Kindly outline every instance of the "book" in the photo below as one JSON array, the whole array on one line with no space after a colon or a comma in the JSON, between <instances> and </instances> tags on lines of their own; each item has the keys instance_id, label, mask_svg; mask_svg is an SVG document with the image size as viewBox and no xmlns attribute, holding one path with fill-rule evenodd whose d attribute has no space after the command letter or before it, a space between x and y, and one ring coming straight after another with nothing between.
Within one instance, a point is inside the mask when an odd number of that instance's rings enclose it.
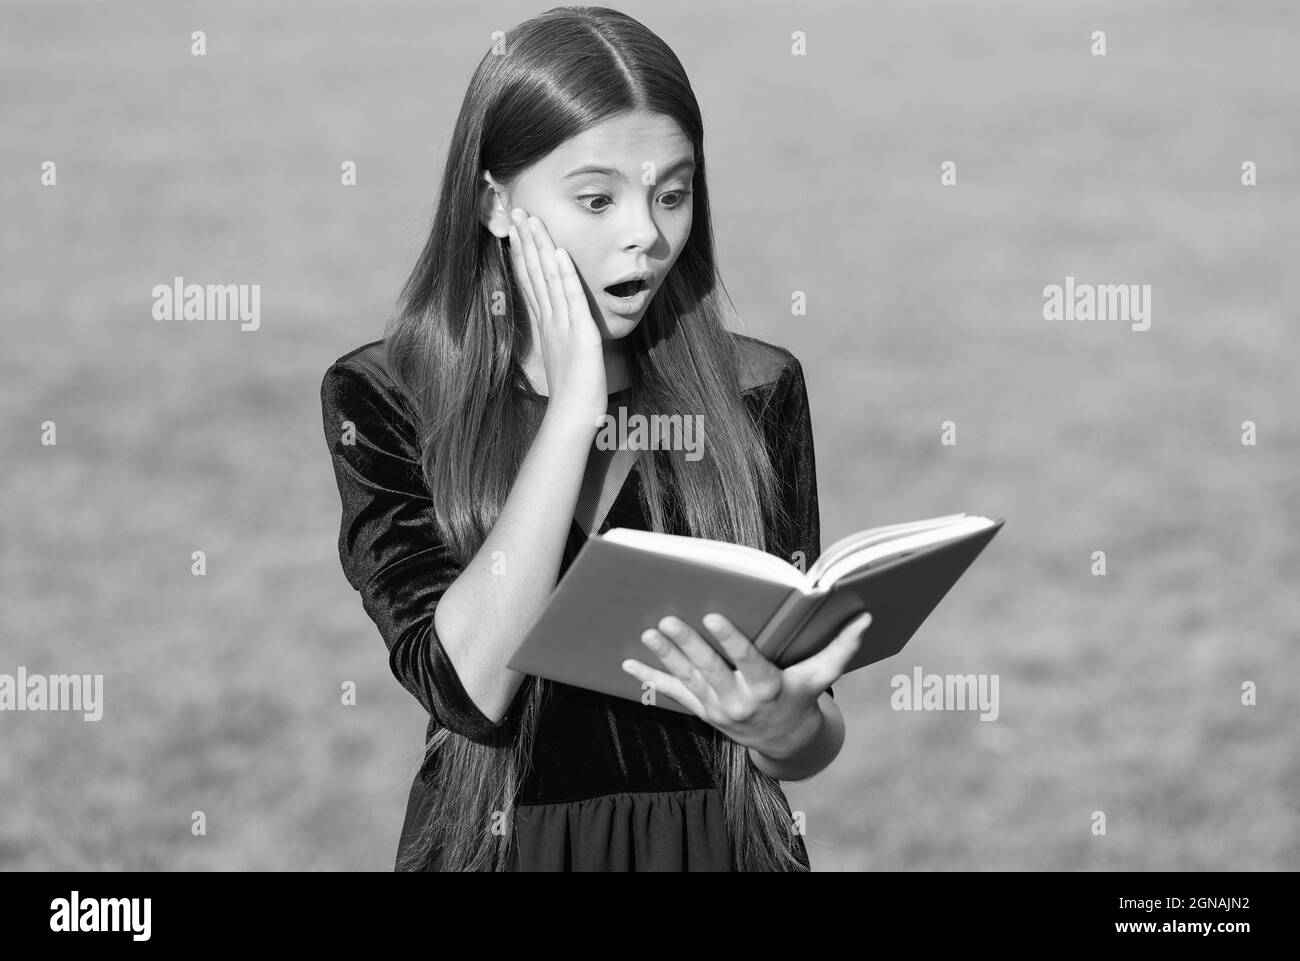
<instances>
[{"instance_id":1,"label":"book","mask_svg":"<svg viewBox=\"0 0 1300 961\"><path fill-rule=\"evenodd\" d=\"M670 614L686 622L734 668L722 645L703 624L705 614L719 612L748 637L768 660L783 669L823 650L849 621L868 611L873 615L860 649L846 668L845 674L898 653L998 531L1006 519L954 514L862 530L832 543L806 572L783 558L745 545L620 527L588 539L508 663L512 670L641 702L642 683L620 666L628 658L666 672L665 664L640 640L642 632ZM656 705L694 716L687 707L665 694L654 699Z\"/></svg>"}]
</instances>

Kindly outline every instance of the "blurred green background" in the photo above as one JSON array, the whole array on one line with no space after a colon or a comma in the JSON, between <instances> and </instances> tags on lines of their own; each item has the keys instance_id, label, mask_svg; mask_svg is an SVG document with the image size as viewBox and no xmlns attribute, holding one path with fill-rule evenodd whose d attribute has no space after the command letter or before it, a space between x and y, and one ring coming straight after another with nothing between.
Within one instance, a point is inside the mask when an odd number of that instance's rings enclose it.
<instances>
[{"instance_id":1,"label":"blurred green background","mask_svg":"<svg viewBox=\"0 0 1300 961\"><path fill-rule=\"evenodd\" d=\"M824 545L858 528L960 511L1008 518L1006 527L900 655L836 683L849 737L838 762L813 780L785 785L817 869L1295 869L1300 862L1298 446L1294 380L1300 313L1289 291L1300 251L1299 8L1290 3L674 3L621 5L661 35L683 59L705 114L715 225L724 279L748 333L791 349L807 371L818 458ZM376 337L424 238L453 121L470 74L492 36L547 6L356 2L342 3L7 3L0 13L0 278L3 282L0 672L105 674L105 719L58 713L0 713L0 867L12 869L390 869L426 715L388 673L385 647L338 567L339 502L322 433L318 384L333 358ZM151 288L179 274L189 282L261 284L262 329L243 333L234 322L153 321ZM1070 275L1082 282L1152 284L1153 323L1043 321L1042 288ZM924 672L998 674L1002 714L893 712L890 677ZM343 161L357 162L358 186L339 186ZM207 552L207 577L190 575L191 551ZM1244 160L1258 163L1258 187L1239 184ZM957 162L957 187L939 186L943 161ZM207 57L190 56L192 31L207 32ZM342 682L357 682L359 705L340 706ZM43 161L57 162L58 187L40 185ZM807 292L808 315L791 316L791 292ZM58 446L39 444L44 420L57 422ZM1091 56L1092 31L1106 31L1108 56ZM806 31L808 55L790 56L792 32ZM207 813L207 836L190 835L192 811ZM1241 445L1242 421L1258 424L1258 445ZM1095 550L1107 552L1107 577L1090 574ZM1257 706L1240 704L1245 681L1259 685ZM957 424L957 446L939 444L946 420ZM1089 832L1095 810L1107 815L1106 837Z\"/></svg>"}]
</instances>

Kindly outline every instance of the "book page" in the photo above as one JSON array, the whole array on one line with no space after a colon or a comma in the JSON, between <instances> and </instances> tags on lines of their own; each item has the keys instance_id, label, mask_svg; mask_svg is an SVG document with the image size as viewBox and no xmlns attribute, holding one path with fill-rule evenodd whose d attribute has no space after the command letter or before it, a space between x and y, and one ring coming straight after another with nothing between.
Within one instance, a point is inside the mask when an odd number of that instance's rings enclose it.
<instances>
[{"instance_id":1,"label":"book page","mask_svg":"<svg viewBox=\"0 0 1300 961\"><path fill-rule=\"evenodd\" d=\"M613 528L602 536L610 542L659 554L683 559L793 587L800 587L806 577L794 565L772 554L747 546L720 541L625 528Z\"/></svg>"},{"instance_id":2,"label":"book page","mask_svg":"<svg viewBox=\"0 0 1300 961\"><path fill-rule=\"evenodd\" d=\"M996 523L988 518L977 516L963 516L962 520L913 533L886 541L868 544L861 549L842 556L824 569L813 586L813 590L820 590L834 583L840 578L864 569L875 563L986 529Z\"/></svg>"},{"instance_id":3,"label":"book page","mask_svg":"<svg viewBox=\"0 0 1300 961\"><path fill-rule=\"evenodd\" d=\"M667 556L675 557L766 580L809 592L867 564L915 547L907 537L929 531L938 533L925 544L935 543L990 524L986 518L972 518L965 514L954 514L873 528L855 533L834 542L805 574L781 557L748 546L713 540L625 528L613 528L603 536L614 543ZM973 529L967 522L972 520L984 522Z\"/></svg>"},{"instance_id":4,"label":"book page","mask_svg":"<svg viewBox=\"0 0 1300 961\"><path fill-rule=\"evenodd\" d=\"M871 544L881 543L901 536L954 523L966 517L965 513L960 513L915 521L877 527L853 533L836 541L824 551L806 575L806 588L811 589L818 581L823 571L842 558Z\"/></svg>"}]
</instances>

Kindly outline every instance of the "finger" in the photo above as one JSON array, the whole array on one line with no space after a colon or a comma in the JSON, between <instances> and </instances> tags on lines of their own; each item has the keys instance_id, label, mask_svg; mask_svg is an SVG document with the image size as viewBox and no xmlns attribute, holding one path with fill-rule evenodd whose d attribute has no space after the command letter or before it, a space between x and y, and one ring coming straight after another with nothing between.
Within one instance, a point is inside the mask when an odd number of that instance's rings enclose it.
<instances>
[{"instance_id":1,"label":"finger","mask_svg":"<svg viewBox=\"0 0 1300 961\"><path fill-rule=\"evenodd\" d=\"M540 306L537 300L533 279L526 261L525 253L527 244L524 235L527 231L524 211L520 208L514 208L511 213L512 222L509 233L511 240L512 263L515 269L515 276L520 291L527 304L530 315L536 324L540 325L541 319Z\"/></svg>"},{"instance_id":2,"label":"finger","mask_svg":"<svg viewBox=\"0 0 1300 961\"><path fill-rule=\"evenodd\" d=\"M643 632L641 640L660 660L672 675L676 678L702 702L707 702L714 696L710 692L710 686L702 671L665 635L654 627Z\"/></svg>"},{"instance_id":3,"label":"finger","mask_svg":"<svg viewBox=\"0 0 1300 961\"><path fill-rule=\"evenodd\" d=\"M554 305L556 297L551 288L558 288L558 274L553 265L553 253L549 258L551 264L547 264L541 244L542 236L544 230L539 219L529 214L524 230L528 237L525 247L525 258L532 274L535 292L542 309L541 313L549 326L563 330L567 327L567 311L562 310L557 312ZM550 278L553 272L556 278L553 283Z\"/></svg>"},{"instance_id":4,"label":"finger","mask_svg":"<svg viewBox=\"0 0 1300 961\"><path fill-rule=\"evenodd\" d=\"M534 301L538 308L539 323L549 323L550 317L549 300L533 235L533 229L526 219L516 230L522 241L522 251L527 270L527 276L534 295Z\"/></svg>"},{"instance_id":5,"label":"finger","mask_svg":"<svg viewBox=\"0 0 1300 961\"><path fill-rule=\"evenodd\" d=\"M717 613L710 613L704 617L704 625L717 638L751 690L760 695L774 687L779 690L781 671L761 653L748 637L741 632L725 617Z\"/></svg>"},{"instance_id":6,"label":"finger","mask_svg":"<svg viewBox=\"0 0 1300 961\"><path fill-rule=\"evenodd\" d=\"M670 639L699 671L720 698L730 695L736 687L735 671L690 625L675 617L667 616L659 621L658 629Z\"/></svg>"},{"instance_id":7,"label":"finger","mask_svg":"<svg viewBox=\"0 0 1300 961\"><path fill-rule=\"evenodd\" d=\"M622 665L624 671L630 674L642 683L649 683L657 696L661 692L672 697L702 719L708 719L705 710L697 697L683 685L679 679L671 675L647 666L636 660L625 660Z\"/></svg>"},{"instance_id":8,"label":"finger","mask_svg":"<svg viewBox=\"0 0 1300 961\"><path fill-rule=\"evenodd\" d=\"M788 677L796 678L815 690L825 690L843 675L848 664L861 648L864 635L872 620L871 613L865 613L850 621L826 647L815 655L785 670Z\"/></svg>"},{"instance_id":9,"label":"finger","mask_svg":"<svg viewBox=\"0 0 1300 961\"><path fill-rule=\"evenodd\" d=\"M567 311L571 326L577 320L582 319L589 329L599 336L588 307L585 290L571 257L564 248L556 248L556 255L560 270L561 282L567 305ZM581 332L575 328L575 332Z\"/></svg>"},{"instance_id":10,"label":"finger","mask_svg":"<svg viewBox=\"0 0 1300 961\"><path fill-rule=\"evenodd\" d=\"M565 294L561 280L554 244L540 218L532 217L529 222L533 230L533 237L546 286L549 303L553 316L566 325L570 322Z\"/></svg>"},{"instance_id":11,"label":"finger","mask_svg":"<svg viewBox=\"0 0 1300 961\"><path fill-rule=\"evenodd\" d=\"M528 312L536 321L540 321L540 315L537 310L531 283L523 253L523 242L516 226L512 224L508 231L510 242L508 246L515 279L521 296L525 301Z\"/></svg>"}]
</instances>

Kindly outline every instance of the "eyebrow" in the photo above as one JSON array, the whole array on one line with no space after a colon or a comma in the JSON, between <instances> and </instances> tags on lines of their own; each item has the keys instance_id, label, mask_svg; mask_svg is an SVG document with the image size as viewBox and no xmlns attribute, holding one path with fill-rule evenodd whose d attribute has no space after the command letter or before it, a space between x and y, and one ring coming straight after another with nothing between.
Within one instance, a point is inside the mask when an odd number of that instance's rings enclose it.
<instances>
[{"instance_id":1,"label":"eyebrow","mask_svg":"<svg viewBox=\"0 0 1300 961\"><path fill-rule=\"evenodd\" d=\"M561 179L568 179L583 174L594 173L608 176L613 179L626 181L626 177L623 172L611 167L596 165L586 165L567 172ZM688 167L695 168L695 162L688 157L675 162L660 174L661 177L666 177L676 172L680 169Z\"/></svg>"}]
</instances>

